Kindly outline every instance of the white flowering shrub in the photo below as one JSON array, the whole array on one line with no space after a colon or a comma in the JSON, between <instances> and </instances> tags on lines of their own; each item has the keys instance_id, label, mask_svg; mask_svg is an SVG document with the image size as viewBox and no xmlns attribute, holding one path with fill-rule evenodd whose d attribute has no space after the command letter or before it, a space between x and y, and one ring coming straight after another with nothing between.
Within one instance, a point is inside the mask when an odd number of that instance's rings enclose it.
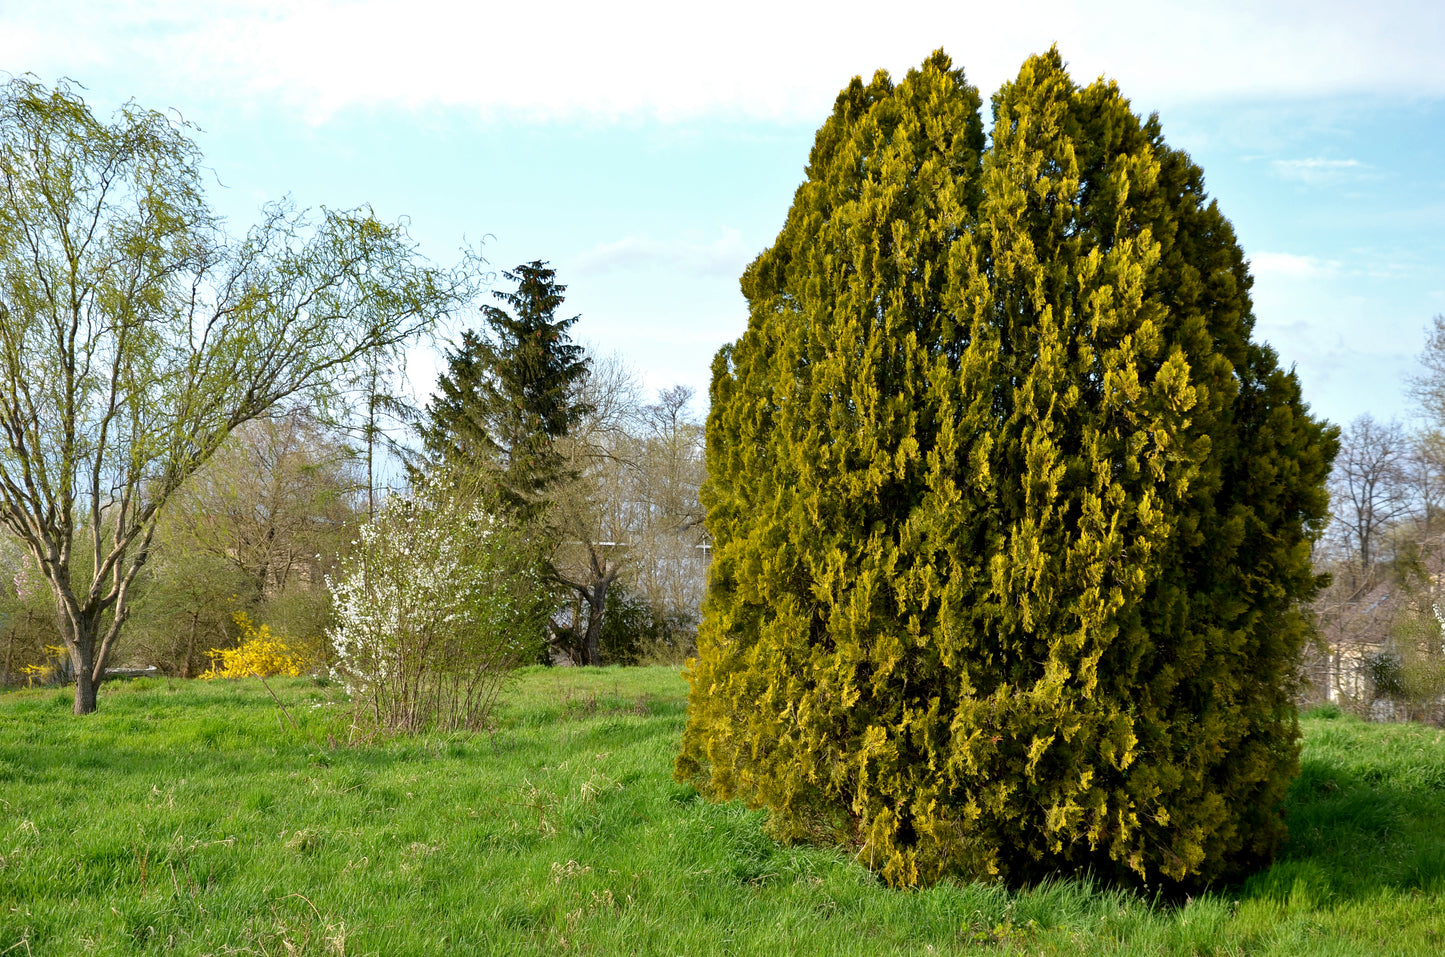
<instances>
[{"instance_id":1,"label":"white flowering shrub","mask_svg":"<svg viewBox=\"0 0 1445 957\"><path fill-rule=\"evenodd\" d=\"M329 636L337 657L334 674L347 685L360 723L389 731L485 729L505 679L518 666L538 661L551 600L535 556L516 530L441 483L433 483L408 496L391 495L362 530L351 555L343 562L339 580L330 581L336 619Z\"/></svg>"}]
</instances>

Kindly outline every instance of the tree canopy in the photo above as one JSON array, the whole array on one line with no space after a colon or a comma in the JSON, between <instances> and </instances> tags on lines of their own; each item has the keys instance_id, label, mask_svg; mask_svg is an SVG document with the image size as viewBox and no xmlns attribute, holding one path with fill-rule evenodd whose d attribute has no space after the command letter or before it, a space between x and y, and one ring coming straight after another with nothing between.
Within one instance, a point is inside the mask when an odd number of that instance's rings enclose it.
<instances>
[{"instance_id":1,"label":"tree canopy","mask_svg":"<svg viewBox=\"0 0 1445 957\"><path fill-rule=\"evenodd\" d=\"M556 282L554 270L535 260L502 275L517 287L510 291L496 290L492 295L507 308L488 304L483 310L488 332L466 331L458 348L447 355L448 371L439 378L437 395L421 431L432 458L478 474L506 513L528 522L545 515L547 491L568 476L565 458L556 446L589 411L576 397L590 366L583 347L571 341L567 332L579 317L559 318L556 314L564 300L565 286Z\"/></svg>"},{"instance_id":2,"label":"tree canopy","mask_svg":"<svg viewBox=\"0 0 1445 957\"><path fill-rule=\"evenodd\" d=\"M25 544L50 586L76 678L75 712L92 712L108 656L126 618L128 592L149 553L157 518L177 491L243 422L270 415L290 398L324 404L337 380L362 357L425 329L468 292L467 277L424 265L402 227L381 222L367 209L304 214L284 204L267 207L262 222L240 241L229 239L203 197L199 151L180 122L129 102L108 121L98 119L68 83L48 89L30 78L16 78L0 89L0 521Z\"/></svg>"},{"instance_id":3,"label":"tree canopy","mask_svg":"<svg viewBox=\"0 0 1445 957\"><path fill-rule=\"evenodd\" d=\"M1285 833L1278 807L1298 762L1293 680L1310 625L1298 606L1316 592L1308 551L1326 516L1325 484L1337 432L1309 415L1296 380L1251 333L1250 273L1229 223L1205 194L1201 169L1165 142L1157 118L1139 119L1112 82L1075 85L1056 50L1030 60L992 99L993 131L985 142L979 93L940 51L896 85L885 73L850 83L819 133L780 236L743 274L749 329L714 360L704 497L715 552L677 775L715 796L767 807L779 836L847 838L893 884L911 885L951 874L1019 880L1076 868L1180 885L1227 876L1273 855Z\"/></svg>"}]
</instances>

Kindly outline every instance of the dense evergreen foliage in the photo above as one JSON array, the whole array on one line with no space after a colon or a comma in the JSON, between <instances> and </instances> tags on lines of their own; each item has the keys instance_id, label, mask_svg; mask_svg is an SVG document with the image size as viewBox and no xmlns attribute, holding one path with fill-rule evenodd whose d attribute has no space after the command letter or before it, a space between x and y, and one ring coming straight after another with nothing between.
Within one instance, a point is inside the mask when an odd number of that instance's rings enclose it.
<instances>
[{"instance_id":1,"label":"dense evergreen foliage","mask_svg":"<svg viewBox=\"0 0 1445 957\"><path fill-rule=\"evenodd\" d=\"M489 305L482 308L490 336L468 330L457 350L448 354L448 372L438 379L438 396L430 407L422 433L431 456L462 471L475 470L504 510L525 521L542 516L547 491L568 476L567 463L555 445L589 412L576 398L577 386L587 374L589 363L582 346L572 342L567 333L578 317L556 318L566 287L555 281L555 271L535 260L502 275L517 286L513 292L495 291L492 295L508 308Z\"/></svg>"},{"instance_id":2,"label":"dense evergreen foliage","mask_svg":"<svg viewBox=\"0 0 1445 957\"><path fill-rule=\"evenodd\" d=\"M1251 333L1250 275L1229 223L1205 196L1201 170L1164 142L1157 119L1140 120L1110 81L1077 87L1056 51L1030 59L993 99L993 132L986 147L978 94L940 51L896 85L884 74L850 84L821 130L779 239L743 275L750 327L715 359L704 496L715 552L678 774L714 796L768 807L780 837L848 837L889 882L908 886L951 874L1019 880L1070 868L1188 885L1229 875L1272 857L1284 834L1278 807L1299 760L1292 684L1309 625L1298 606L1315 592L1308 551L1326 515L1325 483L1337 433L1308 414L1296 380Z\"/></svg>"}]
</instances>

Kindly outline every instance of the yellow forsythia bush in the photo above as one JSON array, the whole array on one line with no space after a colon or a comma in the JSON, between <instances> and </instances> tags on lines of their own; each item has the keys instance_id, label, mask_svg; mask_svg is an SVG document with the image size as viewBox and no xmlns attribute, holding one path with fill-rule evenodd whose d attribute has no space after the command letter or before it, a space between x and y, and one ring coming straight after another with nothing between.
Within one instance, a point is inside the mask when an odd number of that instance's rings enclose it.
<instances>
[{"instance_id":1,"label":"yellow forsythia bush","mask_svg":"<svg viewBox=\"0 0 1445 957\"><path fill-rule=\"evenodd\" d=\"M252 677L298 676L312 668L314 663L305 650L288 643L284 638L275 636L267 624L256 625L245 612L238 611L232 616L241 632L241 640L237 647L230 649L212 649L209 653L212 660L212 667L200 676L204 679Z\"/></svg>"},{"instance_id":2,"label":"yellow forsythia bush","mask_svg":"<svg viewBox=\"0 0 1445 957\"><path fill-rule=\"evenodd\" d=\"M42 663L26 665L18 669L25 678L27 688L55 683L68 656L68 650L62 645L46 645L42 647L46 657Z\"/></svg>"}]
</instances>

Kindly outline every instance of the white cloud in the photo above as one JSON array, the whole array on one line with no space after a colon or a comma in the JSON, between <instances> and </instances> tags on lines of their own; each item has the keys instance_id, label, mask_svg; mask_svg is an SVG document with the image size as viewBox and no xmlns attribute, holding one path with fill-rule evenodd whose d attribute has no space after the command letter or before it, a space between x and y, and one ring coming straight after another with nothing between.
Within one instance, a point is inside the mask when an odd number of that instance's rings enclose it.
<instances>
[{"instance_id":1,"label":"white cloud","mask_svg":"<svg viewBox=\"0 0 1445 957\"><path fill-rule=\"evenodd\" d=\"M630 236L595 246L576 257L575 268L582 274L596 274L617 270L659 268L682 271L697 275L735 277L759 251L747 248L738 229L723 228L721 237L709 242L691 238L667 241L644 237Z\"/></svg>"},{"instance_id":2,"label":"white cloud","mask_svg":"<svg viewBox=\"0 0 1445 957\"><path fill-rule=\"evenodd\" d=\"M1273 165L1282 170L1303 172L1324 171L1331 172L1361 168L1365 165L1356 160L1334 160L1320 158L1287 160L1275 160Z\"/></svg>"},{"instance_id":3,"label":"white cloud","mask_svg":"<svg viewBox=\"0 0 1445 957\"><path fill-rule=\"evenodd\" d=\"M1355 159L1346 159L1307 158L1305 159L1281 159L1272 161L1272 166L1276 174L1282 178L1296 181L1311 185L1321 185L1338 182L1345 178L1356 178L1369 171L1369 166Z\"/></svg>"},{"instance_id":4,"label":"white cloud","mask_svg":"<svg viewBox=\"0 0 1445 957\"><path fill-rule=\"evenodd\" d=\"M1261 252L1249 256L1250 271L1256 278L1315 279L1333 275L1338 271L1340 264L1332 260L1325 260L1315 257L1284 253Z\"/></svg>"},{"instance_id":5,"label":"white cloud","mask_svg":"<svg viewBox=\"0 0 1445 957\"><path fill-rule=\"evenodd\" d=\"M977 5L935 0L887 5L844 0L827 5L779 0L739 0L726 4L553 2L544 6L443 0L228 0L198 5L192 0L11 0L0 15L0 61L7 69L125 89L150 104L218 100L267 108L277 101L317 121L345 108L460 106L482 114L539 120L652 116L668 119L722 112L815 124L849 76L885 67L899 75L939 45L947 49L986 94L1015 72L1024 57L1057 42L1079 80L1107 73L1150 108L1167 101L1390 92L1445 96L1438 51L1445 36L1445 6L1431 0L1385 0L1362 7L1350 0L1288 1L1269 4L1232 0L1172 5L1123 0L1081 6L1070 0L1040 0L1027 6Z\"/></svg>"}]
</instances>

